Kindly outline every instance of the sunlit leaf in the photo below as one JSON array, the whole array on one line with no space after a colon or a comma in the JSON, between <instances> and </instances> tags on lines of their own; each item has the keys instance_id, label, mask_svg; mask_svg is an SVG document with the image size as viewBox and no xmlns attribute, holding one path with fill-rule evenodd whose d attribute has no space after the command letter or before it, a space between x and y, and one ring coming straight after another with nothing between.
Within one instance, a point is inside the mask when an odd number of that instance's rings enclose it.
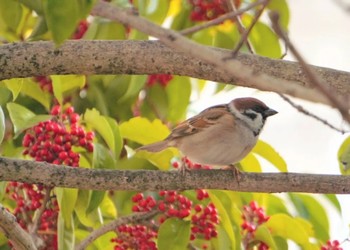
<instances>
[{"instance_id":1,"label":"sunlit leaf","mask_svg":"<svg viewBox=\"0 0 350 250\"><path fill-rule=\"evenodd\" d=\"M1 144L4 138L6 126L5 128L5 118L3 110L1 106L0 107L0 144Z\"/></svg>"},{"instance_id":2,"label":"sunlit leaf","mask_svg":"<svg viewBox=\"0 0 350 250\"><path fill-rule=\"evenodd\" d=\"M0 17L6 24L11 31L16 32L17 28L20 23L22 18L23 8L19 2L14 0L0 0Z\"/></svg>"},{"instance_id":3,"label":"sunlit leaf","mask_svg":"<svg viewBox=\"0 0 350 250\"><path fill-rule=\"evenodd\" d=\"M265 142L258 140L257 144L256 145L253 149L252 152L257 154L264 158L276 167L279 171L283 172L287 172L287 165L283 158L275 151L275 149Z\"/></svg>"},{"instance_id":4,"label":"sunlit leaf","mask_svg":"<svg viewBox=\"0 0 350 250\"><path fill-rule=\"evenodd\" d=\"M98 208L100 204L103 200L105 196L105 191L92 190L89 205L86 210L87 215L88 214L92 212L94 210Z\"/></svg>"},{"instance_id":5,"label":"sunlit leaf","mask_svg":"<svg viewBox=\"0 0 350 250\"><path fill-rule=\"evenodd\" d=\"M338 151L338 159L340 171L343 175L349 175L350 173L350 136L348 137L347 137L341 145Z\"/></svg>"},{"instance_id":6,"label":"sunlit leaf","mask_svg":"<svg viewBox=\"0 0 350 250\"><path fill-rule=\"evenodd\" d=\"M11 91L13 99L12 99L13 101L16 100L19 94L20 93L23 86L24 79L22 78L12 78L14 79L4 80L2 81L9 90Z\"/></svg>"},{"instance_id":7,"label":"sunlit leaf","mask_svg":"<svg viewBox=\"0 0 350 250\"><path fill-rule=\"evenodd\" d=\"M84 39L105 40L121 40L126 38L126 28L123 24L114 22L112 21L101 18L96 17L96 19L90 25L88 29L84 35Z\"/></svg>"},{"instance_id":8,"label":"sunlit leaf","mask_svg":"<svg viewBox=\"0 0 350 250\"><path fill-rule=\"evenodd\" d=\"M109 196L107 195L105 195L104 198L100 204L100 206L102 213L104 217L115 218L117 217L117 211L115 206L113 202Z\"/></svg>"},{"instance_id":9,"label":"sunlit leaf","mask_svg":"<svg viewBox=\"0 0 350 250\"><path fill-rule=\"evenodd\" d=\"M48 115L36 115L31 111L26 108L25 107L15 103L8 103L6 106L13 124L15 135L16 136L26 129L34 126L40 122L45 121L46 121L52 118L52 116Z\"/></svg>"},{"instance_id":10,"label":"sunlit leaf","mask_svg":"<svg viewBox=\"0 0 350 250\"><path fill-rule=\"evenodd\" d=\"M189 242L190 236L190 221L186 221L175 218L170 218L163 222L159 228L157 240L158 250L181 250L186 249Z\"/></svg>"},{"instance_id":11,"label":"sunlit leaf","mask_svg":"<svg viewBox=\"0 0 350 250\"><path fill-rule=\"evenodd\" d=\"M72 214L71 217L68 221L65 220L60 211L58 218L57 226L58 232L57 240L58 242L58 249L74 249L75 241L74 226L74 222Z\"/></svg>"},{"instance_id":12,"label":"sunlit leaf","mask_svg":"<svg viewBox=\"0 0 350 250\"><path fill-rule=\"evenodd\" d=\"M102 137L108 146L112 151L114 153L115 159L116 160L118 159L122 148L122 138L121 138L118 125L116 121L109 117L104 116L99 113L100 112L95 109L91 109L93 110L86 110L86 111L84 115L84 121L88 124L86 125L90 126L98 132Z\"/></svg>"},{"instance_id":13,"label":"sunlit leaf","mask_svg":"<svg viewBox=\"0 0 350 250\"><path fill-rule=\"evenodd\" d=\"M32 31L32 32L28 38L28 42L29 41L39 40L41 37L42 36L48 32L48 29L46 21L44 17L40 16L39 16L36 21L36 23Z\"/></svg>"},{"instance_id":14,"label":"sunlit leaf","mask_svg":"<svg viewBox=\"0 0 350 250\"><path fill-rule=\"evenodd\" d=\"M179 77L175 76L168 85L167 85L165 89L168 99L168 107L169 111L167 117L169 121L173 122L177 122L182 120L186 117L186 113L191 93L191 85L189 77Z\"/></svg>"},{"instance_id":15,"label":"sunlit leaf","mask_svg":"<svg viewBox=\"0 0 350 250\"><path fill-rule=\"evenodd\" d=\"M270 249L274 249L272 250L278 249L276 245L269 229L264 224L259 226L258 226L257 230L254 233L254 238L263 242L268 245Z\"/></svg>"},{"instance_id":16,"label":"sunlit leaf","mask_svg":"<svg viewBox=\"0 0 350 250\"><path fill-rule=\"evenodd\" d=\"M288 31L288 27L290 16L289 12L289 8L286 0L270 0L267 6L268 9L274 11L278 12L280 19L280 25L287 31Z\"/></svg>"},{"instance_id":17,"label":"sunlit leaf","mask_svg":"<svg viewBox=\"0 0 350 250\"><path fill-rule=\"evenodd\" d=\"M52 82L54 95L60 104L63 105L63 98L65 93L74 89L78 88L80 89L85 85L86 81L85 76L81 75L53 75L51 76Z\"/></svg>"},{"instance_id":18,"label":"sunlit leaf","mask_svg":"<svg viewBox=\"0 0 350 250\"><path fill-rule=\"evenodd\" d=\"M225 230L230 239L231 243L231 249L234 250L236 245L236 240L235 235L233 231L233 226L229 217L228 212L226 209L226 207L224 207L220 199L216 196L215 192L210 190L209 192L208 190L209 196L210 198L213 203L217 209L220 217L220 222Z\"/></svg>"},{"instance_id":19,"label":"sunlit leaf","mask_svg":"<svg viewBox=\"0 0 350 250\"><path fill-rule=\"evenodd\" d=\"M73 218L72 216L77 198L78 194L78 189L66 188L61 188L55 187L55 192L59 206L60 210L60 214L65 223L65 227L69 229L70 224L71 226L71 221L69 221Z\"/></svg>"},{"instance_id":20,"label":"sunlit leaf","mask_svg":"<svg viewBox=\"0 0 350 250\"><path fill-rule=\"evenodd\" d=\"M302 217L309 221L313 224L315 232L315 236L323 241L327 241L329 238L329 223L328 219L327 214L323 206L313 197L309 195L290 193L289 195L292 201L299 213L301 217Z\"/></svg>"},{"instance_id":21,"label":"sunlit leaf","mask_svg":"<svg viewBox=\"0 0 350 250\"><path fill-rule=\"evenodd\" d=\"M242 166L242 170L246 172L261 172L262 170L259 162L255 156L253 155L255 154L249 153L245 158L240 161L240 165Z\"/></svg>"},{"instance_id":22,"label":"sunlit leaf","mask_svg":"<svg viewBox=\"0 0 350 250\"><path fill-rule=\"evenodd\" d=\"M146 151L140 151L136 152L135 156L141 158L146 159L161 170L168 170L170 167L170 163L171 159L175 156L179 154L178 153L177 149L173 148L169 148L160 152L155 153L151 153Z\"/></svg>"},{"instance_id":23,"label":"sunlit leaf","mask_svg":"<svg viewBox=\"0 0 350 250\"><path fill-rule=\"evenodd\" d=\"M163 139L168 136L170 132L168 128L158 119L153 120L152 122L145 118L139 117L135 117L119 125L122 137L136 142L140 144L149 144Z\"/></svg>"},{"instance_id":24,"label":"sunlit leaf","mask_svg":"<svg viewBox=\"0 0 350 250\"><path fill-rule=\"evenodd\" d=\"M131 80L130 82L127 90L123 97L118 100L119 103L123 102L129 98L137 96L139 92L144 86L146 82L147 76L143 75L133 75L131 76Z\"/></svg>"},{"instance_id":25,"label":"sunlit leaf","mask_svg":"<svg viewBox=\"0 0 350 250\"><path fill-rule=\"evenodd\" d=\"M270 230L272 235L278 236L292 240L297 243L303 246L307 246L310 244L309 239L310 235L308 235L306 230L303 228L303 224L289 216L285 214L276 214L271 216L269 220L265 223L265 226Z\"/></svg>"},{"instance_id":26,"label":"sunlit leaf","mask_svg":"<svg viewBox=\"0 0 350 250\"><path fill-rule=\"evenodd\" d=\"M35 11L37 14L41 15L43 12L42 5L42 1L40 0L19 0L20 4L21 3L30 9Z\"/></svg>"},{"instance_id":27,"label":"sunlit leaf","mask_svg":"<svg viewBox=\"0 0 350 250\"><path fill-rule=\"evenodd\" d=\"M141 1L137 1L138 4L137 7L141 15L146 17L155 23L160 24L164 21L165 17L166 17L169 6L169 1L159 0L145 0Z\"/></svg>"},{"instance_id":28,"label":"sunlit leaf","mask_svg":"<svg viewBox=\"0 0 350 250\"><path fill-rule=\"evenodd\" d=\"M90 202L91 195L91 191L85 190L79 190L77 199L76 204L74 208L75 213L81 223L85 226L95 228L99 227L103 222L103 219L99 209L96 209L89 213L86 213L86 209L88 206Z\"/></svg>"}]
</instances>

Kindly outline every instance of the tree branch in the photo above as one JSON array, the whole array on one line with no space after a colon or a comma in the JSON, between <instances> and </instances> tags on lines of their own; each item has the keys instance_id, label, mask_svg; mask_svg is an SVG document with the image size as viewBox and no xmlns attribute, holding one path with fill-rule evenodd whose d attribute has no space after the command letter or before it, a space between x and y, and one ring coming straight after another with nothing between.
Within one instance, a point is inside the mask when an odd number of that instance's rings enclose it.
<instances>
[{"instance_id":1,"label":"tree branch","mask_svg":"<svg viewBox=\"0 0 350 250\"><path fill-rule=\"evenodd\" d=\"M323 193L346 194L350 194L350 176L325 175L311 174L283 173L242 173L239 184L236 182L231 170L193 170L188 172L184 175L177 171L127 170L103 170L79 168L60 166L41 162L4 158L0 158L0 181L12 181L43 184L49 186L68 187L73 188L95 190L151 190L155 191L164 190L171 190L214 189L229 190L245 192L261 192L265 193L288 192Z\"/></svg>"},{"instance_id":2,"label":"tree branch","mask_svg":"<svg viewBox=\"0 0 350 250\"><path fill-rule=\"evenodd\" d=\"M86 249L88 245L98 238L104 234L105 234L110 231L115 231L118 226L125 224L133 223L136 224L149 219L156 215L159 211L152 211L150 212L141 213L137 213L127 216L121 217L111 222L101 226L101 227L93 231L92 233L76 246L75 250L82 250Z\"/></svg>"},{"instance_id":3,"label":"tree branch","mask_svg":"<svg viewBox=\"0 0 350 250\"><path fill-rule=\"evenodd\" d=\"M174 51L156 41L66 41L59 49L51 42L14 43L0 46L0 80L21 77L29 77L38 75L95 74L152 74L163 73L187 76L248 87L252 87L250 80L238 82L237 78L229 76L213 66L184 53ZM242 53L238 53L236 59L251 70L255 74L265 74L284 81L289 80L289 87L266 81L264 86L257 88L266 91L272 91L286 94L314 102L329 104L328 99L311 88L311 84L298 63L282 60L275 60L264 57ZM350 73L342 71L313 66L313 70L317 72L318 76L338 95L350 95ZM209 48L224 57L228 57L232 54L230 50L214 48Z\"/></svg>"},{"instance_id":4,"label":"tree branch","mask_svg":"<svg viewBox=\"0 0 350 250\"><path fill-rule=\"evenodd\" d=\"M15 216L13 215L9 212L0 204L0 231L4 232L5 237L9 239L13 245L14 249L21 250L36 250L37 248L34 243L32 238L31 237L27 232L23 230L17 222Z\"/></svg>"}]
</instances>

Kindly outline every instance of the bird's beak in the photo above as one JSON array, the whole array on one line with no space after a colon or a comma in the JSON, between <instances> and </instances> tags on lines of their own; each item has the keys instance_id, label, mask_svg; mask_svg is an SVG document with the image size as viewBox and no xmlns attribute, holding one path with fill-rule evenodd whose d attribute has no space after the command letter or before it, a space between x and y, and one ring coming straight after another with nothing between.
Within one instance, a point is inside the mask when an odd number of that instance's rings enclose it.
<instances>
[{"instance_id":1,"label":"bird's beak","mask_svg":"<svg viewBox=\"0 0 350 250\"><path fill-rule=\"evenodd\" d=\"M270 109L268 109L264 112L264 116L267 117L277 114L278 112L274 110L269 108Z\"/></svg>"}]
</instances>

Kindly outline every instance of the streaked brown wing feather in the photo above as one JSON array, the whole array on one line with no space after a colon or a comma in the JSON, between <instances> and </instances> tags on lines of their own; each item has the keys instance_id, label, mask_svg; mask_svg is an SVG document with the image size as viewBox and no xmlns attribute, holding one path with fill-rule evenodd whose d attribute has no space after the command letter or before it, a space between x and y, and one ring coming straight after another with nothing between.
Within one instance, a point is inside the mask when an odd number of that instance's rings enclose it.
<instances>
[{"instance_id":1,"label":"streaked brown wing feather","mask_svg":"<svg viewBox=\"0 0 350 250\"><path fill-rule=\"evenodd\" d=\"M168 138L177 138L186 136L194 134L211 125L217 120L224 115L227 111L227 106L225 105L217 105L202 111L202 112L195 116L181 123L176 127L174 128L172 132L169 136Z\"/></svg>"}]
</instances>

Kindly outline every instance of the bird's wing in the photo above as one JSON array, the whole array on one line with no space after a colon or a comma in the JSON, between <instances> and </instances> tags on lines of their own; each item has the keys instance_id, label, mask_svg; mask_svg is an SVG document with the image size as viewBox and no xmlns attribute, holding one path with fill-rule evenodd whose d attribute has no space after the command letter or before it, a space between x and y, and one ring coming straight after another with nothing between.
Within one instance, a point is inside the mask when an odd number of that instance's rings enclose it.
<instances>
[{"instance_id":1,"label":"bird's wing","mask_svg":"<svg viewBox=\"0 0 350 250\"><path fill-rule=\"evenodd\" d=\"M195 116L181 123L173 129L172 133L170 134L168 138L178 138L194 134L200 132L202 129L207 127L213 124L219 119L226 113L228 112L227 105L217 105L204 110L202 112Z\"/></svg>"}]
</instances>

